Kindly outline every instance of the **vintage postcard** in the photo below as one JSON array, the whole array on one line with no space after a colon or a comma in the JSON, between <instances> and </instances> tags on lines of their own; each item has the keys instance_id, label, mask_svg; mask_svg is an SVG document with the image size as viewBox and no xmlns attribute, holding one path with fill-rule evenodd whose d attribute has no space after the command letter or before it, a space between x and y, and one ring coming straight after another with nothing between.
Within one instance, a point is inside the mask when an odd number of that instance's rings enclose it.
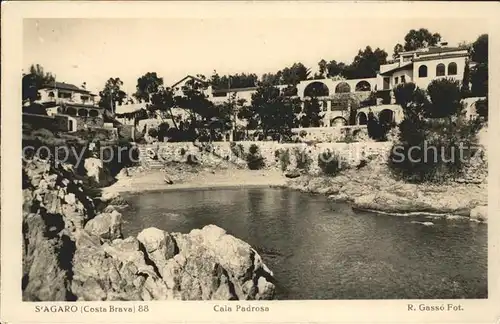
<instances>
[{"instance_id":1,"label":"vintage postcard","mask_svg":"<svg viewBox=\"0 0 500 324\"><path fill-rule=\"evenodd\" d=\"M499 3L459 2L367 3L353 2L47 2L2 3L1 248L1 321L8 323L136 322L187 323L334 323L339 322L500 323L499 240L499 162L497 144L499 126Z\"/></svg>"}]
</instances>

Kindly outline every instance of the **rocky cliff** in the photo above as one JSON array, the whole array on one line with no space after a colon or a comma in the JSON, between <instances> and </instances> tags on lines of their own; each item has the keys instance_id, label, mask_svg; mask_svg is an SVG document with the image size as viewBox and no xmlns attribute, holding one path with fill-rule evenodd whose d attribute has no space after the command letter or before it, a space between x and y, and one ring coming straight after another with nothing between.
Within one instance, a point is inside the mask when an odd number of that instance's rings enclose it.
<instances>
[{"instance_id":1,"label":"rocky cliff","mask_svg":"<svg viewBox=\"0 0 500 324\"><path fill-rule=\"evenodd\" d=\"M23 297L24 301L107 300L225 300L248 299L273 299L275 289L273 275L256 251L248 244L228 234L222 229L213 225L193 230L189 234L171 233L155 228L147 228L136 237L123 238L121 232L122 216L112 204L122 204L119 198L113 195L99 196L92 194L81 179L77 179L70 165L55 167L43 161L33 160L23 165Z\"/></svg>"}]
</instances>

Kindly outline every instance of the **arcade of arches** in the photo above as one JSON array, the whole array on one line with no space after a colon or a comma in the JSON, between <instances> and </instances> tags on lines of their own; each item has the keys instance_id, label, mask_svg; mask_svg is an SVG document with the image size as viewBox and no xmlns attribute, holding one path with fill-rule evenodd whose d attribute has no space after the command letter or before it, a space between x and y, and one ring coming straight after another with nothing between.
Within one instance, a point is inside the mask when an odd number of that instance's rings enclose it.
<instances>
[{"instance_id":1,"label":"arcade of arches","mask_svg":"<svg viewBox=\"0 0 500 324\"><path fill-rule=\"evenodd\" d=\"M321 81L315 81L310 83L305 87L304 92L304 97L322 97L331 95L330 90L326 84ZM361 80L354 85L353 83L355 93L356 92L364 92L371 91L372 87L370 83L365 80ZM348 93L352 92L351 85L347 82L342 81L335 86L334 93Z\"/></svg>"},{"instance_id":2,"label":"arcade of arches","mask_svg":"<svg viewBox=\"0 0 500 324\"><path fill-rule=\"evenodd\" d=\"M389 124L394 122L395 120L395 112L390 109L383 109L377 114L377 118L380 124ZM359 125L366 125L368 122L368 117L366 113L364 112L359 112L356 119L356 123Z\"/></svg>"},{"instance_id":3,"label":"arcade of arches","mask_svg":"<svg viewBox=\"0 0 500 324\"><path fill-rule=\"evenodd\" d=\"M87 108L65 107L67 108L63 108L64 113L70 116L89 117L101 117L101 113L98 109L88 108Z\"/></svg>"}]
</instances>

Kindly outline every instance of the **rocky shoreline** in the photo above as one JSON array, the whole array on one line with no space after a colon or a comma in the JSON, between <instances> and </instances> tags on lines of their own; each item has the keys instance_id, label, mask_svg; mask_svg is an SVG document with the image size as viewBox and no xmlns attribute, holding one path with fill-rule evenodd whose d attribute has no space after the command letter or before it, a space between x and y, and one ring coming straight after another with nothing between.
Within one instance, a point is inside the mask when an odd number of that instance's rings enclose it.
<instances>
[{"instance_id":1,"label":"rocky shoreline","mask_svg":"<svg viewBox=\"0 0 500 324\"><path fill-rule=\"evenodd\" d=\"M262 261L258 253L248 244L228 234L222 229L213 225L193 230L189 234L171 233L155 228L144 229L137 237L124 238L121 232L122 218L118 208L126 203L116 194L93 195L76 176L69 165L54 167L44 161L34 160L23 165L23 276L22 285L24 301L76 301L119 300L230 300L273 299L275 290L273 274Z\"/></svg>"},{"instance_id":2,"label":"rocky shoreline","mask_svg":"<svg viewBox=\"0 0 500 324\"><path fill-rule=\"evenodd\" d=\"M311 193L324 194L334 201L349 202L354 209L370 211L399 216L423 215L439 216L452 218L456 216L469 217L472 221L487 222L487 207L488 201L486 180L478 183L461 183L453 182L438 185L428 184L412 184L397 180L392 177L386 165L373 162L360 169L348 169L333 177L305 174L294 179L290 179L284 187Z\"/></svg>"},{"instance_id":3,"label":"rocky shoreline","mask_svg":"<svg viewBox=\"0 0 500 324\"><path fill-rule=\"evenodd\" d=\"M133 169L128 176L122 176L113 186L103 189L106 194L113 196L123 192L139 192L159 190L177 190L246 187L269 187L286 188L310 193L327 195L330 200L349 203L354 209L399 216L426 215L445 218L466 217L473 221L487 222L487 187L486 176L482 181L466 182L451 182L444 184L412 184L397 180L391 175L386 165L378 160L373 160L361 168L351 167L335 176L327 176L316 173L312 174L297 170L282 172L275 168L256 171L232 168L218 169L201 167L185 169L171 168L164 170L141 170ZM174 184L165 184L162 177L166 173L172 176ZM288 173L297 174L292 179L284 176Z\"/></svg>"},{"instance_id":4,"label":"rocky shoreline","mask_svg":"<svg viewBox=\"0 0 500 324\"><path fill-rule=\"evenodd\" d=\"M367 143L337 144L326 143L315 145L287 146L274 143L259 143L265 163L265 169L255 171L233 166L224 160L215 163L210 159L202 155L196 159L201 162L197 167L190 166L178 167L183 164L169 165L163 170L173 181L173 185L164 184L160 170L155 174L154 170L122 179L108 189L116 191L178 190L193 188L222 188L244 186L278 187L325 195L334 201L347 202L355 209L394 215L429 215L435 217L466 217L473 221L486 222L488 198L487 181L487 130L483 129L478 137L483 154L480 159L472 161L463 171L462 176L439 184L431 183L414 184L403 181L396 178L389 169L387 164L391 143L365 142ZM342 170L334 176L324 175L318 163L318 153L326 149L332 150L341 157L343 165ZM288 152L287 158L282 157L280 152ZM307 157L298 164L297 157ZM175 147L165 146L166 151Z\"/></svg>"}]
</instances>

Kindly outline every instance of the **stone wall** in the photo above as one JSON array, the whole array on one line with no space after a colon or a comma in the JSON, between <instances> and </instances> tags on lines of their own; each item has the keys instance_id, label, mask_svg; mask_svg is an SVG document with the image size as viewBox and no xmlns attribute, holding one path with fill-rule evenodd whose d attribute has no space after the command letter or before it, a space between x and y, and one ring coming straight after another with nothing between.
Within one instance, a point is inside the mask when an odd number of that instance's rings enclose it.
<instances>
[{"instance_id":1,"label":"stone wall","mask_svg":"<svg viewBox=\"0 0 500 324\"><path fill-rule=\"evenodd\" d=\"M83 129L85 129L85 127L102 128L104 125L104 121L102 117L93 117L87 116L89 117L77 116L71 116L76 119L77 123L77 128L78 130Z\"/></svg>"},{"instance_id":2,"label":"stone wall","mask_svg":"<svg viewBox=\"0 0 500 324\"><path fill-rule=\"evenodd\" d=\"M277 157L279 150L287 150L294 155L299 154L305 158L311 158L311 172L317 172L318 158L319 154L328 150L338 153L349 165L357 165L363 159L369 156L376 156L385 160L392 145L392 142L366 142L344 143L318 143L314 144L298 143L281 143L270 141L259 142L249 141L232 143L228 142L217 142L211 143L207 151L202 151L192 143L188 142L178 143L160 143L153 145L142 145L151 155L158 154L159 160L166 162L186 162L189 156L195 156L200 163L209 166L216 164L223 160L232 161L239 165L245 166L245 160L237 157L231 149L231 145L241 146L244 153L248 153L251 145L257 145L267 168L271 168L280 167L280 161Z\"/></svg>"},{"instance_id":3,"label":"stone wall","mask_svg":"<svg viewBox=\"0 0 500 324\"><path fill-rule=\"evenodd\" d=\"M336 142L351 142L364 140L368 139L368 134L366 125L360 125L358 126L332 127L318 127L302 128L292 129L292 133L298 136L301 142L306 142L310 141L327 143Z\"/></svg>"}]
</instances>

